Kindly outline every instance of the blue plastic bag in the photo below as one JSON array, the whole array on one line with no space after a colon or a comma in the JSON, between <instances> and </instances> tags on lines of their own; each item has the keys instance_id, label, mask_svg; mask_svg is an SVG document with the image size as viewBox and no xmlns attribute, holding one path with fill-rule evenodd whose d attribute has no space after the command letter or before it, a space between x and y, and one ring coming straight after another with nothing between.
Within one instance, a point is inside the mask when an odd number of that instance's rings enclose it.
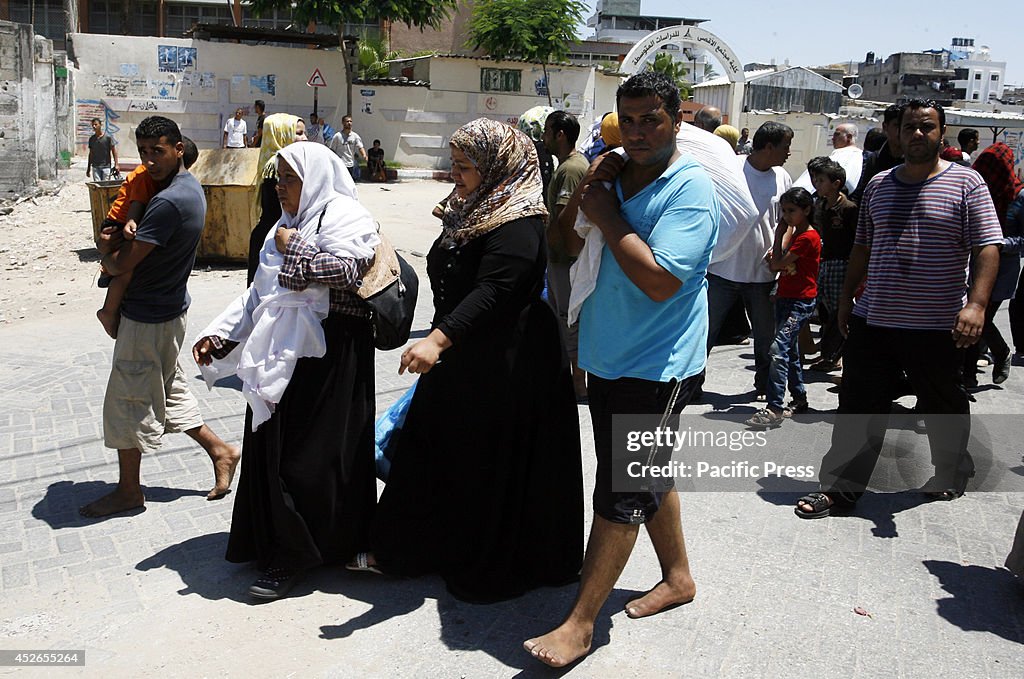
<instances>
[{"instance_id":1,"label":"blue plastic bag","mask_svg":"<svg viewBox=\"0 0 1024 679\"><path fill-rule=\"evenodd\" d=\"M415 383L377 419L375 426L375 452L376 474L377 478L386 483L388 478L395 445L402 427L417 383Z\"/></svg>"}]
</instances>

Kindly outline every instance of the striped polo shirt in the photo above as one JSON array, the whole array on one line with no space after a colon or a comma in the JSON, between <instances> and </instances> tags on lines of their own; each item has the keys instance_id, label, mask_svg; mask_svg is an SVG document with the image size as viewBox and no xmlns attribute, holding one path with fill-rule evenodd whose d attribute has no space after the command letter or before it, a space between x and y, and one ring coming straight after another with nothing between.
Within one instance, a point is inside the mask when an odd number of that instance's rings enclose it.
<instances>
[{"instance_id":1,"label":"striped polo shirt","mask_svg":"<svg viewBox=\"0 0 1024 679\"><path fill-rule=\"evenodd\" d=\"M976 171L958 164L950 164L944 171L920 183L908 184L897 179L896 168L880 173L870 181L865 191L854 243L870 248L867 280L864 292L858 299L853 312L875 326L912 329L949 330L954 327L956 317L967 302L969 257L972 248L1002 242L1002 233L987 186Z\"/></svg>"}]
</instances>

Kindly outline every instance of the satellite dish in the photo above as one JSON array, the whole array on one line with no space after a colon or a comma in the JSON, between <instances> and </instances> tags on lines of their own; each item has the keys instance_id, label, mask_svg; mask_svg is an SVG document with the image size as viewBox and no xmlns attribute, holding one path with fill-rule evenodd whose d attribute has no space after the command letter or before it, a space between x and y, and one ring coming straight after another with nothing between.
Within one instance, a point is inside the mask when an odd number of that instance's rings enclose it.
<instances>
[{"instance_id":1,"label":"satellite dish","mask_svg":"<svg viewBox=\"0 0 1024 679\"><path fill-rule=\"evenodd\" d=\"M862 96L864 91L862 86L857 83L852 83L848 88L848 97L852 99L857 99Z\"/></svg>"}]
</instances>

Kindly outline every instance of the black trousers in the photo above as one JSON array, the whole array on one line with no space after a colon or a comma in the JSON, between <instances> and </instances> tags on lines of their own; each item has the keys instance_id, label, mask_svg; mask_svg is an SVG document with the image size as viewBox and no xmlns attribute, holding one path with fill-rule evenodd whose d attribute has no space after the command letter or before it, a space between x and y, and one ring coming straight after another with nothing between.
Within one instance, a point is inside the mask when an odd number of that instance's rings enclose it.
<instances>
[{"instance_id":1,"label":"black trousers","mask_svg":"<svg viewBox=\"0 0 1024 679\"><path fill-rule=\"evenodd\" d=\"M847 341L845 345L843 378L839 396L839 407L829 450L822 460L819 477L823 491L833 495L833 500L842 504L853 504L866 489L879 457L887 429L892 404L891 397L904 371L917 398L919 416L925 420L935 473L934 488L953 489L973 471L973 463L966 449L970 434L969 398L962 384L963 349L957 349L948 330L912 330L871 326L861 317L851 316Z\"/></svg>"}]
</instances>

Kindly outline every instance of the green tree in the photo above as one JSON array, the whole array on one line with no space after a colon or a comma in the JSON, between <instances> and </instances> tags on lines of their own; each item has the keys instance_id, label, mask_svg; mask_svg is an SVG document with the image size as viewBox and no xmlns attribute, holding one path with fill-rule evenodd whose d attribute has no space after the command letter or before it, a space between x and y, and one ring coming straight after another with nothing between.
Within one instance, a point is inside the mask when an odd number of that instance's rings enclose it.
<instances>
[{"instance_id":1,"label":"green tree","mask_svg":"<svg viewBox=\"0 0 1024 679\"><path fill-rule=\"evenodd\" d=\"M563 61L568 57L570 45L577 40L575 27L583 21L586 5L578 0L476 0L468 27L469 38L465 45L475 50L482 49L494 59L518 58L541 63L545 81L549 85L548 75L546 65L548 61ZM547 92L548 102L552 104L550 89L548 85Z\"/></svg>"},{"instance_id":2,"label":"green tree","mask_svg":"<svg viewBox=\"0 0 1024 679\"><path fill-rule=\"evenodd\" d=\"M674 60L671 54L664 51L656 53L653 62L646 62L646 70L651 70L666 75L674 81L679 88L681 97L684 101L689 97L691 86L691 82L686 78L690 70L685 63Z\"/></svg>"},{"instance_id":3,"label":"green tree","mask_svg":"<svg viewBox=\"0 0 1024 679\"><path fill-rule=\"evenodd\" d=\"M352 101L352 76L344 43L343 28L346 23L375 18L395 22L402 22L411 27L428 28L438 28L456 7L460 0L249 0L253 14L261 16L276 9L285 12L291 11L296 24L303 25L313 22L319 25L338 27L338 35L346 78L347 95L346 100L347 113L351 115Z\"/></svg>"},{"instance_id":4,"label":"green tree","mask_svg":"<svg viewBox=\"0 0 1024 679\"><path fill-rule=\"evenodd\" d=\"M388 50L383 41L379 39L362 39L358 45L358 75L359 79L367 80L381 78L387 78L389 74L389 67L386 61L398 58L398 52Z\"/></svg>"}]
</instances>

